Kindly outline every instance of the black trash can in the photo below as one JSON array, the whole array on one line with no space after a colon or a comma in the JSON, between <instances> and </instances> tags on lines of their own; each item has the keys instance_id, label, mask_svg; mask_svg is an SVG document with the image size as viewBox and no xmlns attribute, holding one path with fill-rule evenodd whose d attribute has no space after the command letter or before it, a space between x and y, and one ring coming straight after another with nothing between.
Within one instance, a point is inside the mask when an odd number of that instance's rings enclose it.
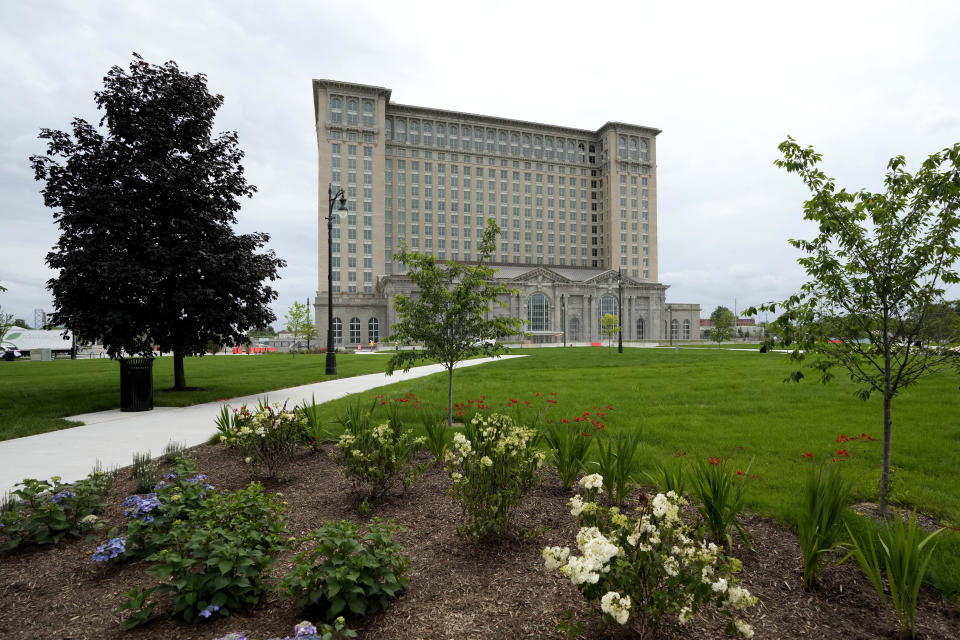
<instances>
[{"instance_id":1,"label":"black trash can","mask_svg":"<svg viewBox=\"0 0 960 640\"><path fill-rule=\"evenodd\" d=\"M153 358L136 357L120 359L121 411L128 412L153 410L153 387L152 372Z\"/></svg>"}]
</instances>

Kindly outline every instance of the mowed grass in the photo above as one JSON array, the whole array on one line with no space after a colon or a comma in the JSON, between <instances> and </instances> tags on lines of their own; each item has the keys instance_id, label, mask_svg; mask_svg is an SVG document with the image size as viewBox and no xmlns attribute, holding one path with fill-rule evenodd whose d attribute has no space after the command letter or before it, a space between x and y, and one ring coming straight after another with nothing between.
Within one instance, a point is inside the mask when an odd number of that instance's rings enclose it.
<instances>
[{"instance_id":1,"label":"mowed grass","mask_svg":"<svg viewBox=\"0 0 960 640\"><path fill-rule=\"evenodd\" d=\"M854 396L857 387L842 375L826 386L814 381L814 374L799 384L783 382L794 367L783 354L709 349L625 349L623 354L598 347L515 351L529 356L456 371L454 381L454 402L477 400L482 394L490 408L503 409L513 397L529 416L542 408L544 420L572 420L586 412L606 426L601 430L588 423L582 430L593 438L623 430L640 431L643 442L636 461L638 470L652 472L655 465L682 454L690 461L716 456L728 457L735 466L750 472L747 510L793 525L806 468L819 462L841 464L855 483L855 501L876 502L882 451L882 401L876 396L865 402ZM960 376L950 373L927 378L895 398L893 409L892 501L940 519L945 526L928 578L946 593L960 593L960 458ZM446 375L437 375L383 388L355 398L336 401L323 406L328 420L333 421L352 402L374 403L377 394L390 398L412 391L425 407L445 408ZM842 434L852 438L864 434L875 438L836 442ZM849 456L837 455L837 449L847 449Z\"/></svg>"},{"instance_id":2,"label":"mowed grass","mask_svg":"<svg viewBox=\"0 0 960 640\"><path fill-rule=\"evenodd\" d=\"M0 441L70 427L78 424L62 419L67 416L117 408L120 404L120 383L119 362L107 359L57 360L50 362L0 362ZM153 365L155 406L186 406L223 398L247 395L331 379L325 375L325 356L321 354L303 354L293 357L287 354L250 356L214 356L185 358L186 385L201 388L193 391L171 392L174 382L172 357L159 357ZM387 360L386 355L337 354L338 378L384 371Z\"/></svg>"}]
</instances>

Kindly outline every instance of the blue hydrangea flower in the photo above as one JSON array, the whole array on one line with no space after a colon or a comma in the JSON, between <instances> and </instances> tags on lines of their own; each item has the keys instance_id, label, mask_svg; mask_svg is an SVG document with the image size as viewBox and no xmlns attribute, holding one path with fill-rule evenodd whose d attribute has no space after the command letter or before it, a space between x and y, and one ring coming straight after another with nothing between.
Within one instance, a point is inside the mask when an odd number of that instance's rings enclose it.
<instances>
[{"instance_id":1,"label":"blue hydrangea flower","mask_svg":"<svg viewBox=\"0 0 960 640\"><path fill-rule=\"evenodd\" d=\"M166 480L175 480L177 477L175 473L170 472L163 475L163 479Z\"/></svg>"},{"instance_id":2,"label":"blue hydrangea flower","mask_svg":"<svg viewBox=\"0 0 960 640\"><path fill-rule=\"evenodd\" d=\"M200 612L199 615L204 618L209 618L212 614L220 609L219 605L211 604Z\"/></svg>"},{"instance_id":3,"label":"blue hydrangea flower","mask_svg":"<svg viewBox=\"0 0 960 640\"><path fill-rule=\"evenodd\" d=\"M116 557L125 552L126 539L123 537L117 537L111 539L106 543L98 547L96 552L92 555L92 560L96 562L106 562Z\"/></svg>"},{"instance_id":4,"label":"blue hydrangea flower","mask_svg":"<svg viewBox=\"0 0 960 640\"><path fill-rule=\"evenodd\" d=\"M122 506L125 507L124 514L131 518L139 519L146 524L153 522L154 517L148 514L155 509L159 508L162 504L156 493L150 493L145 496L133 495L128 497L123 501Z\"/></svg>"},{"instance_id":5,"label":"blue hydrangea flower","mask_svg":"<svg viewBox=\"0 0 960 640\"><path fill-rule=\"evenodd\" d=\"M57 503L61 502L64 498L75 498L77 494L73 491L68 489L64 489L59 492L52 497L50 502Z\"/></svg>"},{"instance_id":6,"label":"blue hydrangea flower","mask_svg":"<svg viewBox=\"0 0 960 640\"><path fill-rule=\"evenodd\" d=\"M299 638L303 636L309 635L313 635L317 634L317 627L308 621L303 621L298 624L294 626L295 637Z\"/></svg>"}]
</instances>

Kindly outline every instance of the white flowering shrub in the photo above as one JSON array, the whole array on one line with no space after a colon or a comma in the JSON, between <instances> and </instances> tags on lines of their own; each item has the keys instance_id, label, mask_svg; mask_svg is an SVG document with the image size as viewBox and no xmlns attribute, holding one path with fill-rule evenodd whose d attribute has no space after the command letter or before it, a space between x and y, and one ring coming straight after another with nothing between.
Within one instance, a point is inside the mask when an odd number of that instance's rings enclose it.
<instances>
[{"instance_id":1,"label":"white flowering shrub","mask_svg":"<svg viewBox=\"0 0 960 640\"><path fill-rule=\"evenodd\" d=\"M275 477L287 463L295 457L300 444L304 439L307 422L305 417L295 411L288 411L285 404L281 406L279 402L271 404L261 403L256 411L251 411L245 405L231 412L224 406L217 422L220 442L239 451L245 462L253 468L255 475L266 477Z\"/></svg>"},{"instance_id":2,"label":"white flowering shrub","mask_svg":"<svg viewBox=\"0 0 960 640\"><path fill-rule=\"evenodd\" d=\"M375 427L363 422L340 435L333 456L345 475L366 499L378 499L399 481L405 491L428 466L429 462L417 464L414 459L427 440L423 437L414 437L413 431L387 421Z\"/></svg>"},{"instance_id":3,"label":"white flowering shrub","mask_svg":"<svg viewBox=\"0 0 960 640\"><path fill-rule=\"evenodd\" d=\"M536 448L537 433L532 429L515 424L508 416L494 413L489 415L476 414L465 426L464 433L455 433L452 449L447 451L444 458L446 470L452 481L451 495L460 502L466 521L460 531L474 538L485 538L503 535L511 528L513 515L523 496L535 482L541 479L539 471L546 455Z\"/></svg>"},{"instance_id":4,"label":"white flowering shrub","mask_svg":"<svg viewBox=\"0 0 960 640\"><path fill-rule=\"evenodd\" d=\"M633 515L628 516L616 507L604 507L594 501L603 483L598 473L579 480L585 494L570 498L571 515L577 517L581 527L576 539L578 554L565 547L548 547L541 552L548 570L557 570L571 580L588 600L600 603L601 614L620 625L629 625L644 638L657 628L665 616L673 615L684 625L700 610L708 606L730 619L726 632L751 638L754 632L746 622L735 617L735 612L754 605L757 600L736 581L735 574L742 567L738 559L724 556L721 549L712 543L706 543L693 527L684 522L680 510L685 501L672 492L658 494L644 503Z\"/></svg>"}]
</instances>

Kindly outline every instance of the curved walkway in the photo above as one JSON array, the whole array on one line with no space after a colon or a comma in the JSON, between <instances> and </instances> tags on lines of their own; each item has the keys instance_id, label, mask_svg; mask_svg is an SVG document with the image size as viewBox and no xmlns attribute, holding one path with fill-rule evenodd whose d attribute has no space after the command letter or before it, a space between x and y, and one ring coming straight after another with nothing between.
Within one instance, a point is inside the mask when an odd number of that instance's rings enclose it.
<instances>
[{"instance_id":1,"label":"curved walkway","mask_svg":"<svg viewBox=\"0 0 960 640\"><path fill-rule=\"evenodd\" d=\"M105 469L130 465L134 452L150 452L156 458L170 441L185 442L188 447L206 442L215 431L215 420L225 402L212 402L185 407L159 407L143 412L122 412L118 409L69 417L84 425L0 442L0 494L12 490L15 484L26 478L47 479L54 475L60 475L64 482L72 482L88 475L98 460ZM382 386L413 379L444 371L443 365L428 365L414 368L405 373L399 371L390 376L382 373L343 378L229 399L232 406L254 405L266 395L273 401L289 400L290 407L315 398L318 404ZM495 359L483 358L458 363L458 368L483 364ZM501 359L524 357L505 355Z\"/></svg>"}]
</instances>

